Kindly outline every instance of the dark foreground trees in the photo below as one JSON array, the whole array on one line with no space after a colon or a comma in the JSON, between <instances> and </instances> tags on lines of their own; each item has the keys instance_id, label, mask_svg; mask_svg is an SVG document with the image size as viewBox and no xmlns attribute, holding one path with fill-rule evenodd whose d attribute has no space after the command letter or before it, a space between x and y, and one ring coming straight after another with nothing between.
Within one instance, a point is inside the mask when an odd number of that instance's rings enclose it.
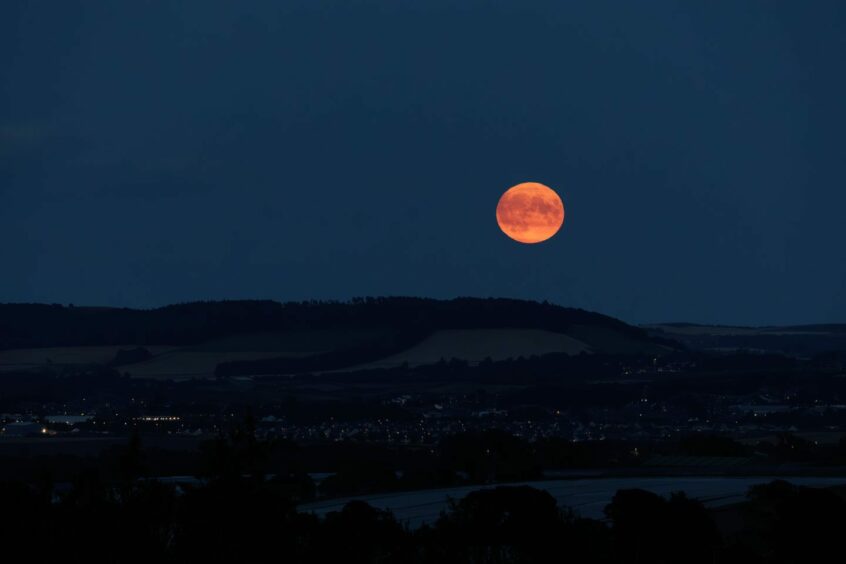
<instances>
[{"instance_id":1,"label":"dark foreground trees","mask_svg":"<svg viewBox=\"0 0 846 564\"><path fill-rule=\"evenodd\" d=\"M775 483L752 490L749 502L732 510L734 526L719 532L711 511L679 493L667 499L641 490L620 490L606 509L607 521L582 519L558 505L549 493L526 487L498 487L477 491L456 502L434 523L414 531L403 526L391 514L356 501L322 519L298 512L288 489L268 480L232 477L215 479L206 485L183 491L155 481L138 480L121 484L104 484L94 472L81 476L70 489L60 492L21 483L0 483L0 542L4 556L22 555L27 562L162 563L374 563L505 564L588 563L759 563L780 564L829 561L826 556L839 549L846 520L846 504L835 492Z\"/></svg>"},{"instance_id":2,"label":"dark foreground trees","mask_svg":"<svg viewBox=\"0 0 846 564\"><path fill-rule=\"evenodd\" d=\"M528 487L499 487L475 492L451 504L451 508L430 528L424 528L417 536L422 562L465 563L512 563L578 562L583 563L608 562L610 546L609 529L597 521L577 519L570 511L558 507L555 500L549 493Z\"/></svg>"},{"instance_id":3,"label":"dark foreground trees","mask_svg":"<svg viewBox=\"0 0 846 564\"><path fill-rule=\"evenodd\" d=\"M672 494L669 500L650 492L635 489L619 491L604 511L612 522L613 540L616 563L640 563L669 564L677 562L710 564L716 560L720 546L720 536L714 521L701 503L688 498L682 493Z\"/></svg>"}]
</instances>

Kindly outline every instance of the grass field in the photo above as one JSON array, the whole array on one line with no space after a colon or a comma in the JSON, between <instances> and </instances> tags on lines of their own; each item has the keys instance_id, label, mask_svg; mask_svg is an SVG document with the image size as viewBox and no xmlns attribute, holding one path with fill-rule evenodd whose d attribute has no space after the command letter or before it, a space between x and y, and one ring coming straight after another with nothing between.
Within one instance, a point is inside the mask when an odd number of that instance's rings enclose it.
<instances>
[{"instance_id":1,"label":"grass field","mask_svg":"<svg viewBox=\"0 0 846 564\"><path fill-rule=\"evenodd\" d=\"M670 347L663 345L633 338L625 334L606 327L586 325L574 325L568 330L568 334L577 339L588 344L594 353L617 354L662 354L670 351Z\"/></svg>"},{"instance_id":2,"label":"grass field","mask_svg":"<svg viewBox=\"0 0 846 564\"><path fill-rule=\"evenodd\" d=\"M565 335L542 330L528 329L476 329L474 330L444 330L435 332L421 342L402 352L372 363L368 363L366 367L387 367L396 366L406 363L410 365L422 365L455 358L465 360L473 364L488 358L496 361L510 358L535 356L554 353L578 354L582 352L590 352L590 348L582 342Z\"/></svg>"},{"instance_id":3,"label":"grass field","mask_svg":"<svg viewBox=\"0 0 846 564\"><path fill-rule=\"evenodd\" d=\"M136 345L125 345L121 346L95 346L39 348L33 349L17 349L0 351L0 372L14 370L28 369L51 365L71 365L106 364L113 360L120 349L133 349ZM158 355L175 349L174 347L162 346L147 347L153 355Z\"/></svg>"},{"instance_id":4,"label":"grass field","mask_svg":"<svg viewBox=\"0 0 846 564\"><path fill-rule=\"evenodd\" d=\"M219 362L254 360L286 356L295 357L307 356L341 348L353 347L382 337L386 331L316 330L236 335L213 340L192 347L146 346L154 357L144 362L120 366L120 371L139 378L179 379L212 377ZM0 371L27 370L50 366L98 364L105 365L112 361L119 350L136 348L136 345L113 346L56 347L32 349L19 349L0 351Z\"/></svg>"},{"instance_id":5,"label":"grass field","mask_svg":"<svg viewBox=\"0 0 846 564\"><path fill-rule=\"evenodd\" d=\"M281 355L300 355L308 353L312 354L353 347L377 340L387 335L388 330L369 329L363 330L339 329L327 329L323 330L307 330L236 335L213 340L189 349L199 352L250 352L257 351L282 353Z\"/></svg>"},{"instance_id":6,"label":"grass field","mask_svg":"<svg viewBox=\"0 0 846 564\"><path fill-rule=\"evenodd\" d=\"M191 349L179 349L155 357L147 361L120 367L120 370L135 378L172 379L209 378L214 376L217 365L223 362L254 360L284 356L286 354L276 351L199 351ZM303 356L309 353L290 353L290 356Z\"/></svg>"},{"instance_id":7,"label":"grass field","mask_svg":"<svg viewBox=\"0 0 846 564\"><path fill-rule=\"evenodd\" d=\"M660 345L633 339L611 329L587 326L573 326L569 335L538 329L513 328L446 330L437 331L404 351L353 368L370 368L398 366L406 363L415 366L456 358L475 364L487 358L496 361L512 358L537 356L554 353L574 355L587 352L638 353L660 352ZM154 357L142 362L119 366L119 370L136 378L175 379L206 378L214 376L217 365L225 362L258 360L282 357L302 357L338 350L352 349L370 343L377 343L390 336L387 330L322 329L318 330L245 334L216 339L191 347L147 346ZM131 349L136 345L93 347L65 347L0 351L0 371L31 369L48 366L91 364L108 364L120 349Z\"/></svg>"},{"instance_id":8,"label":"grass field","mask_svg":"<svg viewBox=\"0 0 846 564\"><path fill-rule=\"evenodd\" d=\"M377 339L384 335L384 331L372 330L361 331L343 330L314 330L236 335L210 341L197 346L187 347L167 352L144 362L122 367L121 371L128 372L132 377L145 378L204 378L213 376L217 365L224 362L256 360L283 357L303 357L338 349L354 347Z\"/></svg>"}]
</instances>

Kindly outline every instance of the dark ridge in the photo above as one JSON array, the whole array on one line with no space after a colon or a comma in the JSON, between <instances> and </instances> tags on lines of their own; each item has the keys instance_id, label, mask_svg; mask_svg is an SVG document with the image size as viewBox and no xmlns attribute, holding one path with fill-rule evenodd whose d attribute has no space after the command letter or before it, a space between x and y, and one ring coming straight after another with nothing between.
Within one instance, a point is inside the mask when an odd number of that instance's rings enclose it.
<instances>
[{"instance_id":1,"label":"dark ridge","mask_svg":"<svg viewBox=\"0 0 846 564\"><path fill-rule=\"evenodd\" d=\"M798 331L832 333L846 333L846 324L809 324L807 325L797 325L771 328L772 330L791 331Z\"/></svg>"},{"instance_id":2,"label":"dark ridge","mask_svg":"<svg viewBox=\"0 0 846 564\"><path fill-rule=\"evenodd\" d=\"M654 331L661 331L660 327L677 328L732 329L739 329L754 330L764 332L783 332L787 331L802 332L841 333L846 333L846 324L839 323L819 324L787 325L783 326L774 325L752 326L721 324L707 324L684 322L665 322L661 323L650 323L642 325Z\"/></svg>"},{"instance_id":3,"label":"dark ridge","mask_svg":"<svg viewBox=\"0 0 846 564\"><path fill-rule=\"evenodd\" d=\"M649 337L646 331L605 315L551 304L509 299L460 298L445 300L409 297L366 297L344 302L333 301L281 302L251 300L183 303L150 310L120 308L81 307L43 304L0 304L0 349L96 345L195 345L214 338L247 333L315 329L348 329L389 328L401 335L424 335L436 329L533 328L565 333L575 326L599 327L636 340L660 342Z\"/></svg>"}]
</instances>

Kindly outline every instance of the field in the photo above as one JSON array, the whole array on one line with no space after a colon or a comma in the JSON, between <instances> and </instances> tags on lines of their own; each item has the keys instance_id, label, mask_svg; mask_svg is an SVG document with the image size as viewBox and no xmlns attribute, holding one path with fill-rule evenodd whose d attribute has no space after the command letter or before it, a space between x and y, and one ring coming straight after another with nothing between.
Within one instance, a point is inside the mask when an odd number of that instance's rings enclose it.
<instances>
[{"instance_id":1,"label":"field","mask_svg":"<svg viewBox=\"0 0 846 564\"><path fill-rule=\"evenodd\" d=\"M120 349L132 349L136 345L125 345L121 346L93 346L71 347L57 347L26 349L17 349L0 351L0 371L23 370L52 365L73 365L106 364L113 360ZM162 346L148 347L152 354L157 355L166 353L174 349L174 347Z\"/></svg>"},{"instance_id":2,"label":"field","mask_svg":"<svg viewBox=\"0 0 846 564\"><path fill-rule=\"evenodd\" d=\"M242 351L238 352L220 351L200 351L189 349L179 349L155 357L147 361L120 367L121 371L127 373L132 377L139 378L170 379L210 378L214 376L217 365L222 362L265 359L283 356L283 354L275 351Z\"/></svg>"},{"instance_id":3,"label":"field","mask_svg":"<svg viewBox=\"0 0 846 564\"><path fill-rule=\"evenodd\" d=\"M118 367L120 371L139 378L175 379L206 378L214 376L216 366L223 362L283 357L298 357L321 353L338 348L354 347L382 336L383 332L374 331L328 330L314 330L236 335L213 340L196 346L186 347L158 346L144 346L154 355L150 360ZM53 366L94 364L105 365L112 361L119 350L134 348L138 345L111 346L54 347L0 351L0 372L15 370L29 370Z\"/></svg>"},{"instance_id":4,"label":"field","mask_svg":"<svg viewBox=\"0 0 846 564\"><path fill-rule=\"evenodd\" d=\"M539 329L519 328L467 329L439 329L407 349L381 359L357 365L351 369L394 367L406 364L416 366L434 363L444 360L459 359L476 364L488 358L494 361L556 353L575 355L592 352L658 354L666 350L663 346L649 341L637 340L615 330L597 326L573 325L568 334ZM259 360L284 357L299 358L335 351L352 351L359 347L390 341L393 335L390 329L316 329L243 334L214 339L198 345L180 347L164 346L146 346L153 356L149 360L118 366L120 371L136 378L173 379L209 378L214 376L217 365L226 362ZM109 364L120 349L135 349L136 345L112 346L56 347L0 351L0 371L25 370L68 365Z\"/></svg>"},{"instance_id":5,"label":"field","mask_svg":"<svg viewBox=\"0 0 846 564\"><path fill-rule=\"evenodd\" d=\"M385 337L385 331L316 330L306 331L238 335L214 340L192 347L146 347L154 356L149 360L119 367L121 371L137 378L178 379L213 377L217 364L224 362L284 357L302 357L333 350L351 348ZM477 330L449 330L437 331L419 343L402 352L361 367L366 368L396 366L406 362L412 365L433 363L443 359L459 358L475 364L489 357L496 360L554 353L578 354L592 350L588 345L567 335L534 329L481 329ZM48 366L110 363L120 349L134 348L134 345L100 347L57 347L0 351L0 370L29 369Z\"/></svg>"},{"instance_id":6,"label":"field","mask_svg":"<svg viewBox=\"0 0 846 564\"><path fill-rule=\"evenodd\" d=\"M412 366L435 363L442 359L447 360L455 358L465 360L474 365L487 358L496 361L522 356L526 357L554 353L578 354L582 352L590 352L590 346L567 335L542 330L528 329L479 329L477 330L447 330L437 331L419 343L404 351L381 360L367 364L364 368L391 367L407 363Z\"/></svg>"}]
</instances>

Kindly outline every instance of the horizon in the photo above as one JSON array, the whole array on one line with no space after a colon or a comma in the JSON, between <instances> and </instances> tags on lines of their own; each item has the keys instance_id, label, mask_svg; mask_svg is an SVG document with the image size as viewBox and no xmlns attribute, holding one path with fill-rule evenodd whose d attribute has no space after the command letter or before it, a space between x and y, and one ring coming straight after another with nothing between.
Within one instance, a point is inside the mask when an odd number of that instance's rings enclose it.
<instances>
[{"instance_id":1,"label":"horizon","mask_svg":"<svg viewBox=\"0 0 846 564\"><path fill-rule=\"evenodd\" d=\"M403 299L403 298L440 301L449 301L465 299L478 300L509 300L541 304L546 302L550 305L567 309L583 310L613 318L632 326L641 327L668 325L687 325L703 327L740 328L766 329L764 328L803 327L829 325L846 325L846 321L814 321L794 323L759 324L715 323L692 320L670 320L637 322L615 316L602 311L568 305L550 300L542 300L496 296L482 296L460 295L442 298L436 298L428 296L398 295L370 295L354 296L343 299L337 298L287 300L268 298L228 298L191 300L141 307L114 305L22 301L18 302L0 302L0 306L7 305L35 305L58 306L67 308L114 309L126 309L138 311L152 311L173 306L210 303L237 302L268 302L280 304L349 304L369 298L378 299Z\"/></svg>"}]
</instances>

